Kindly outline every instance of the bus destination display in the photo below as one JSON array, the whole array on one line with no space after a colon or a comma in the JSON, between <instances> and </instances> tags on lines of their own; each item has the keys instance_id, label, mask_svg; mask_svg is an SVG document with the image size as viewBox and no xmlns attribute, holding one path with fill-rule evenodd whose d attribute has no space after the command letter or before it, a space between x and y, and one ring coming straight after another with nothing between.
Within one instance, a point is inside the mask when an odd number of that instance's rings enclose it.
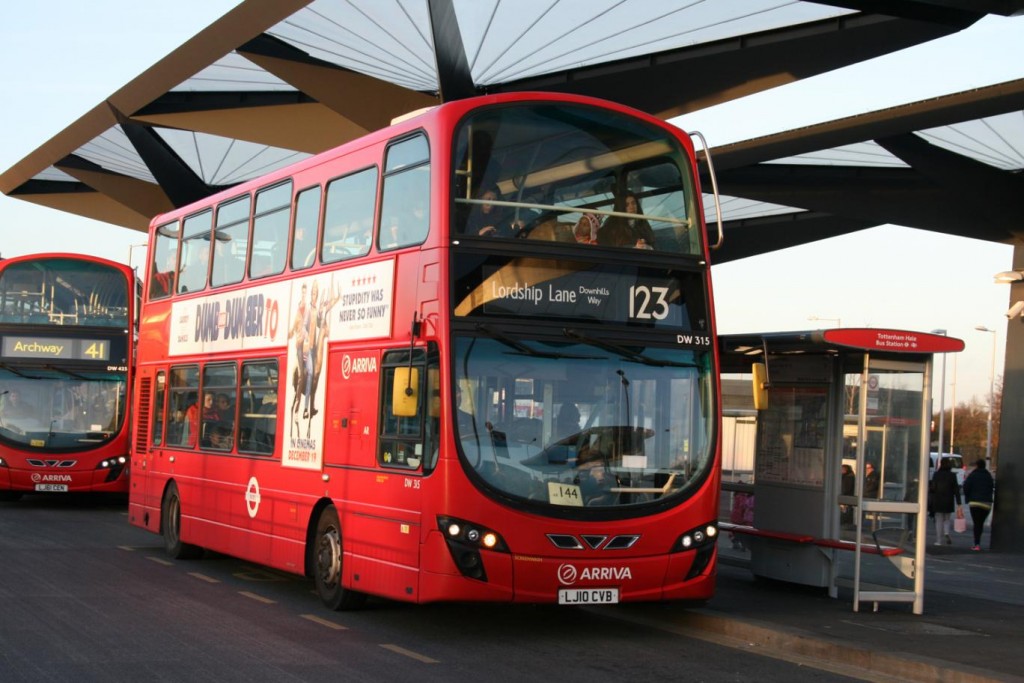
<instances>
[{"instance_id":1,"label":"bus destination display","mask_svg":"<svg viewBox=\"0 0 1024 683\"><path fill-rule=\"evenodd\" d=\"M106 340L19 336L4 336L3 341L3 356L7 358L27 358L95 361L108 361L110 357L110 343Z\"/></svg>"}]
</instances>

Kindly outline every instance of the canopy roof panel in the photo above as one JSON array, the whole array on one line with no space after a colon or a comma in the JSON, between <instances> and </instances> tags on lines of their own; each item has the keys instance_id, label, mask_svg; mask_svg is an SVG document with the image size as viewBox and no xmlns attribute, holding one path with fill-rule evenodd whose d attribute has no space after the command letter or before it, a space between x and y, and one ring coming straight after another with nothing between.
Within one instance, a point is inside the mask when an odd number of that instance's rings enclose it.
<instances>
[{"instance_id":1,"label":"canopy roof panel","mask_svg":"<svg viewBox=\"0 0 1024 683\"><path fill-rule=\"evenodd\" d=\"M387 125L396 116L441 101L490 92L542 90L582 93L614 100L669 118L954 33L990 14L1024 12L1024 0L885 2L822 2L645 0L398 0L246 0L0 176L0 191L15 197L143 231L154 213L187 203ZM888 222L1003 241L1012 235L1008 209L992 209L983 229L962 217L937 219L934 202L965 169L983 169L977 181L994 201L1016 191L1024 146L1020 83L1010 83L713 149L724 201L727 245L715 258L720 262Z\"/></svg>"}]
</instances>

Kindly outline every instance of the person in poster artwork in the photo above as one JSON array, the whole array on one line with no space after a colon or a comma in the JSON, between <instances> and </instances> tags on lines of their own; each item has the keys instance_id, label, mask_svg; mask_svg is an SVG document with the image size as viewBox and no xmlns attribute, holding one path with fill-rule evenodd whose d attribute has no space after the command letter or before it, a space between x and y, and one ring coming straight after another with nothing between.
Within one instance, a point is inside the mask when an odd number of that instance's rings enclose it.
<instances>
[{"instance_id":1,"label":"person in poster artwork","mask_svg":"<svg viewBox=\"0 0 1024 683\"><path fill-rule=\"evenodd\" d=\"M296 307L295 316L292 326L289 330L288 337L295 340L295 356L296 364L292 374L292 382L295 393L291 405L291 421L292 431L298 428L298 420L297 415L301 400L305 394L306 378L306 370L309 351L308 340L308 333L310 325L310 307L307 301L307 286L305 282L301 285L300 299Z\"/></svg>"},{"instance_id":2,"label":"person in poster artwork","mask_svg":"<svg viewBox=\"0 0 1024 683\"><path fill-rule=\"evenodd\" d=\"M309 417L315 416L319 411L317 407L316 395L328 341L330 325L330 312L340 299L342 293L330 286L327 294L318 300L318 286L315 281L312 285L311 304L312 312L308 337L311 341L309 360L311 366L308 370L307 381L307 402L310 406Z\"/></svg>"}]
</instances>

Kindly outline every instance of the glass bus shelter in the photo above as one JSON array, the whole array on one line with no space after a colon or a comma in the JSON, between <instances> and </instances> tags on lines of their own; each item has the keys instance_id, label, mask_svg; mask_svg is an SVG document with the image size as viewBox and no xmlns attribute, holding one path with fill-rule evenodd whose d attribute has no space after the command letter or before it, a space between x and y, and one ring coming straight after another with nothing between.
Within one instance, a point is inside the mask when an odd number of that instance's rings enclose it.
<instances>
[{"instance_id":1,"label":"glass bus shelter","mask_svg":"<svg viewBox=\"0 0 1024 683\"><path fill-rule=\"evenodd\" d=\"M739 556L757 576L827 588L833 598L843 586L852 587L854 611L864 602L912 602L914 614L922 614L927 521L926 504L929 472L932 355L963 350L964 341L946 336L902 330L867 328L841 328L814 331L726 335L718 337L723 376L723 462L722 557ZM749 438L736 438L753 417L755 432Z\"/></svg>"}]
</instances>

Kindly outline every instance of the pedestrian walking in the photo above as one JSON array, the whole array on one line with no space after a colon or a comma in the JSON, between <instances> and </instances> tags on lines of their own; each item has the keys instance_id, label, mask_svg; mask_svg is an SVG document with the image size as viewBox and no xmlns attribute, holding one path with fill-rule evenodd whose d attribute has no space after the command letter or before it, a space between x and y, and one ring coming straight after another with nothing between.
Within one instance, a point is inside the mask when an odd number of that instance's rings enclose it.
<instances>
[{"instance_id":1,"label":"pedestrian walking","mask_svg":"<svg viewBox=\"0 0 1024 683\"><path fill-rule=\"evenodd\" d=\"M939 469L935 472L929 485L929 495L930 507L934 513L936 536L935 545L942 545L943 539L947 545L952 543L949 533L950 516L961 506L961 497L958 483L955 474L952 470L952 461L948 458L942 458Z\"/></svg>"},{"instance_id":2,"label":"pedestrian walking","mask_svg":"<svg viewBox=\"0 0 1024 683\"><path fill-rule=\"evenodd\" d=\"M994 481L991 473L987 470L985 459L979 459L975 464L975 468L967 477L963 485L964 495L972 517L974 543L971 550L977 551L981 550L980 544L985 522L992 508L994 500Z\"/></svg>"}]
</instances>

